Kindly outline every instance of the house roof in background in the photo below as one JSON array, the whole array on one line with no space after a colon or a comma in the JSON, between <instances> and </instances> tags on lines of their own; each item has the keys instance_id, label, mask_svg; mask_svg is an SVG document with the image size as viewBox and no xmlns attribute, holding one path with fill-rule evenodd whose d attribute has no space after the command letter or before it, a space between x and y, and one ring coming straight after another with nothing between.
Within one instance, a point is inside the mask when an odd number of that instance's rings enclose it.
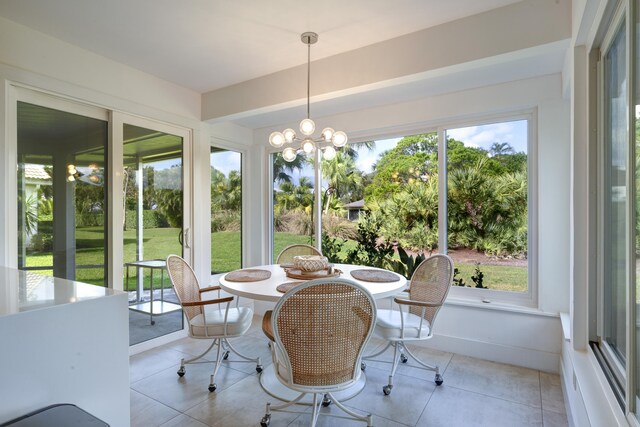
<instances>
[{"instance_id":1,"label":"house roof in background","mask_svg":"<svg viewBox=\"0 0 640 427\"><path fill-rule=\"evenodd\" d=\"M361 199L344 205L345 208L350 209L363 209L364 207L364 199Z\"/></svg>"},{"instance_id":2,"label":"house roof in background","mask_svg":"<svg viewBox=\"0 0 640 427\"><path fill-rule=\"evenodd\" d=\"M33 180L40 180L47 181L51 180L50 175L46 172L42 166L33 164L26 164L24 170L25 178Z\"/></svg>"}]
</instances>

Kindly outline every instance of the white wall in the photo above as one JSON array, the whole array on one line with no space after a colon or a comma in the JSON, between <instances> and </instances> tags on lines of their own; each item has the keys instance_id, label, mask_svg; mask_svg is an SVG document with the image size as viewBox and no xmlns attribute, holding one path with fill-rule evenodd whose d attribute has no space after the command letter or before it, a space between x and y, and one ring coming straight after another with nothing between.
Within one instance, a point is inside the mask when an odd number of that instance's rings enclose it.
<instances>
[{"instance_id":1,"label":"white wall","mask_svg":"<svg viewBox=\"0 0 640 427\"><path fill-rule=\"evenodd\" d=\"M529 237L538 241L538 275L539 309L525 309L496 305L490 310L478 302L464 303L451 302L443 309L436 328L436 339L430 344L441 349L558 373L561 347L561 331L558 313L569 311L569 272L568 261L569 239L569 101L562 98L562 77L558 74L546 76L393 104L316 119L318 129L330 125L337 129L344 129L352 141L389 136L400 136L431 129L440 125L460 124L492 115L532 110L537 112L538 183L539 187L538 202L539 227L537 233L531 233ZM271 130L286 128L289 124L280 125L257 130L254 135L256 147L264 148ZM266 235L268 224L263 221L260 236ZM256 308L260 311L268 307L257 303ZM260 182L252 181L253 186L261 186ZM264 205L256 210L267 211Z\"/></svg>"},{"instance_id":2,"label":"white wall","mask_svg":"<svg viewBox=\"0 0 640 427\"><path fill-rule=\"evenodd\" d=\"M71 402L114 427L129 426L128 327L127 296L123 292L115 295L42 309L33 310L0 317L0 365L4 367L0 384L0 423L53 404Z\"/></svg>"}]
</instances>

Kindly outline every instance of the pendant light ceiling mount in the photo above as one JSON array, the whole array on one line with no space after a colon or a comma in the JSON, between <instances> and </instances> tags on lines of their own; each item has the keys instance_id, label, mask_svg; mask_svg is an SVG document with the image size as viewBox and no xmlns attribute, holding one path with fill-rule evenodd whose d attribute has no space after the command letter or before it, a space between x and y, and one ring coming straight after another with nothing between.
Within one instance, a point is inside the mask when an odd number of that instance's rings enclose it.
<instances>
[{"instance_id":1,"label":"pendant light ceiling mount","mask_svg":"<svg viewBox=\"0 0 640 427\"><path fill-rule=\"evenodd\" d=\"M318 35L313 32L305 32L301 34L301 41L308 46L307 77L307 117L300 122L299 128L303 136L302 138L297 136L295 131L290 128L286 129L282 132L272 132L269 137L269 143L276 148L280 148L288 144L300 143L299 147L295 148L291 145L284 148L282 155L285 161L290 162L296 159L298 151L309 154L315 151L318 143L332 143L322 148L324 159L329 160L334 158L336 154L335 147L341 147L345 145L348 139L346 134L341 131L335 131L331 128L327 127L321 133L320 137L314 139L312 136L315 130L315 123L310 117L310 47L318 41Z\"/></svg>"}]
</instances>

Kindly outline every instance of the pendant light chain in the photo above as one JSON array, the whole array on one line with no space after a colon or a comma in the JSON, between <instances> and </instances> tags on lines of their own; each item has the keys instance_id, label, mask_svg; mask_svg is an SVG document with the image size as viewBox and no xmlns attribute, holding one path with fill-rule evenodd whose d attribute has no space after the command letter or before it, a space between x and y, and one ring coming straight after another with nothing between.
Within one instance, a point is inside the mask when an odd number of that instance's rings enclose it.
<instances>
[{"instance_id":1,"label":"pendant light chain","mask_svg":"<svg viewBox=\"0 0 640 427\"><path fill-rule=\"evenodd\" d=\"M310 118L310 49L311 45L310 40L307 41L308 51L308 55L307 86L307 118Z\"/></svg>"}]
</instances>

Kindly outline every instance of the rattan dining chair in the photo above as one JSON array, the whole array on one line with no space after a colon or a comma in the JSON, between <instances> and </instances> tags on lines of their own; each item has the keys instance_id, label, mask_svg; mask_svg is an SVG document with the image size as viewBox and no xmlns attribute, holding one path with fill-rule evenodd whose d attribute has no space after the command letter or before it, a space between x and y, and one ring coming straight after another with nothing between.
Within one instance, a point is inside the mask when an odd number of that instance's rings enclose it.
<instances>
[{"instance_id":1,"label":"rattan dining chair","mask_svg":"<svg viewBox=\"0 0 640 427\"><path fill-rule=\"evenodd\" d=\"M312 246L304 244L294 244L286 247L281 251L276 260L276 264L289 264L293 263L295 256L306 255L317 255L322 256L322 254L319 250Z\"/></svg>"},{"instance_id":2,"label":"rattan dining chair","mask_svg":"<svg viewBox=\"0 0 640 427\"><path fill-rule=\"evenodd\" d=\"M256 370L259 374L263 369L260 358L251 358L242 354L235 349L229 341L229 338L241 336L250 328L254 311L246 307L239 307L236 298L229 296L220 298L220 286L200 288L197 278L192 269L184 259L177 255L168 255L166 262L169 277L188 321L188 333L190 337L198 339L209 339L213 341L205 352L196 357L186 360L183 357L177 374L181 377L186 374L185 365L195 363L213 363L209 361L197 361L206 355L215 346L217 350L214 369L208 388L210 392L216 391L215 377L223 361L228 359L230 351L236 354L242 359L234 362L251 362L256 363ZM218 291L218 299L202 300L201 294L211 291ZM236 299L236 303L233 308L230 303Z\"/></svg>"},{"instance_id":3,"label":"rattan dining chair","mask_svg":"<svg viewBox=\"0 0 640 427\"><path fill-rule=\"evenodd\" d=\"M387 345L377 353L365 356L365 360L379 356L392 346L394 350L391 371L387 385L383 386L383 394L389 395L393 387L393 378L399 363L407 363L407 354L418 363L417 367L435 372L435 384L440 385L444 382L438 367L427 364L418 359L406 346L407 342L432 339L436 317L446 298L452 283L454 271L453 261L446 255L437 254L426 259L418 266L412 275L408 292L408 299L396 297L393 301L398 305L398 309L379 309L374 334L388 341ZM361 366L363 370L367 368L364 361Z\"/></svg>"},{"instance_id":4,"label":"rattan dining chair","mask_svg":"<svg viewBox=\"0 0 640 427\"><path fill-rule=\"evenodd\" d=\"M276 377L285 386L300 393L294 400L275 406L267 402L265 415L260 422L262 427L269 426L272 411L282 411L299 402L308 394L312 395L313 408L311 425L315 427L320 413L320 406L333 402L352 419L366 421L368 426L372 426L372 415L361 416L347 408L334 397L333 393L343 390L357 383L361 374L360 364L363 350L372 333L376 318L376 306L372 295L360 285L352 281L334 278L313 280L297 286L286 293L275 306L271 316L273 337L272 354Z\"/></svg>"}]
</instances>

